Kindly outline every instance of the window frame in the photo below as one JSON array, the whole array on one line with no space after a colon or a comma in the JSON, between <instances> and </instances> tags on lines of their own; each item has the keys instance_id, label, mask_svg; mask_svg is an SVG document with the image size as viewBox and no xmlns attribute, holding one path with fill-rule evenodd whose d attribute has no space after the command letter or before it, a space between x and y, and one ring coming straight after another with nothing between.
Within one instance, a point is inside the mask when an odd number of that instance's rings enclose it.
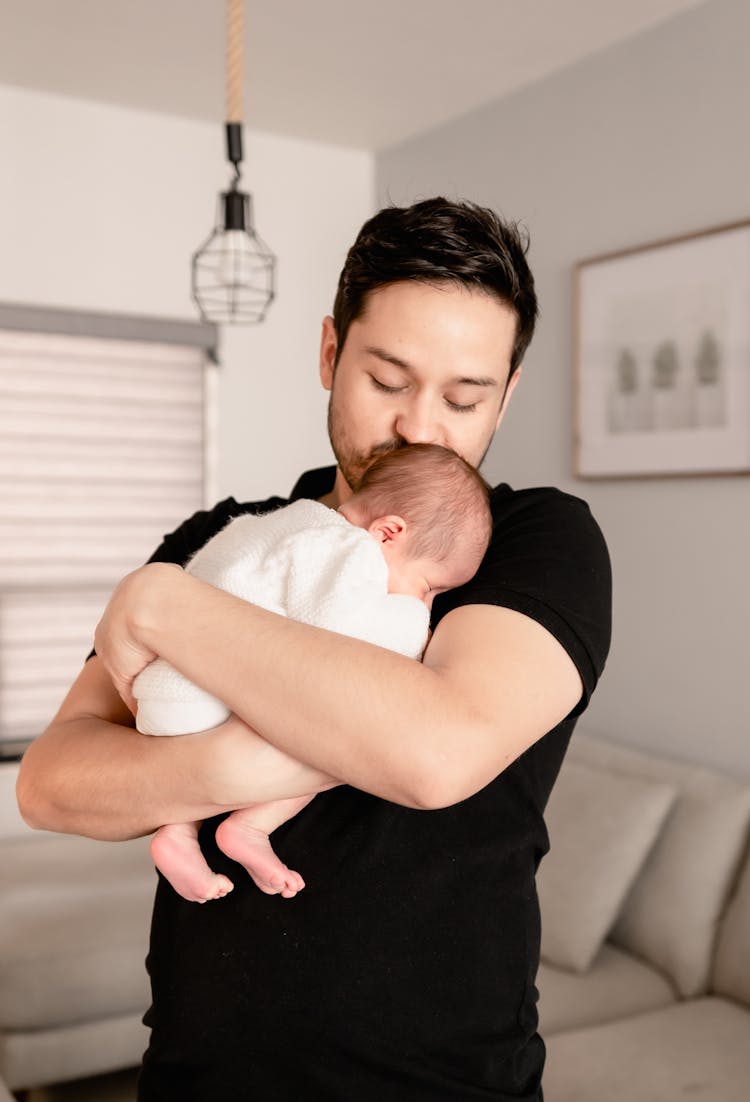
<instances>
[{"instance_id":1,"label":"window frame","mask_svg":"<svg viewBox=\"0 0 750 1102\"><path fill-rule=\"evenodd\" d=\"M218 327L211 323L182 319L95 312L63 308L33 306L22 304L0 303L0 331L26 332L41 335L70 336L124 342L153 343L202 350L205 357L203 380L202 497L205 508L215 497L216 448L216 400L218 357ZM19 760L27 746L33 737L0 738L0 762Z\"/></svg>"}]
</instances>

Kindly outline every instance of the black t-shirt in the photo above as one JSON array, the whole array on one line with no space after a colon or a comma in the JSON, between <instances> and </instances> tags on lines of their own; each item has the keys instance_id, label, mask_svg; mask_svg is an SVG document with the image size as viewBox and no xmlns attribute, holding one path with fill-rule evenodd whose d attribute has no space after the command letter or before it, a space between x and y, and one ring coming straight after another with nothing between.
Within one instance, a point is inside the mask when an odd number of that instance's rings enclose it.
<instances>
[{"instance_id":1,"label":"black t-shirt","mask_svg":"<svg viewBox=\"0 0 750 1102\"><path fill-rule=\"evenodd\" d=\"M502 484L492 492L493 539L478 573L468 585L439 596L433 605L433 625L458 604L492 603L517 610L540 622L562 643L580 671L585 693L575 711L476 795L450 808L428 812L401 807L344 785L319 796L274 834L274 846L283 860L303 874L307 887L292 901L262 894L243 871L217 849L213 836L219 817L203 824L200 841L211 867L230 876L236 887L229 897L202 905L186 902L160 876L148 960L154 1000L144 1020L153 1029L139 1087L142 1102L214 1102L218 1099L284 1102L464 1102L470 1100L540 1102L544 1046L537 1032L536 989L540 928L534 873L549 844L542 814L578 715L584 709L604 664L609 645L611 586L607 548L585 502L550 488L516 491ZM242 506L231 498L187 521L164 541L152 560L183 562L233 516L285 505L280 497ZM333 488L333 467L304 474L291 497L319 498Z\"/></svg>"}]
</instances>

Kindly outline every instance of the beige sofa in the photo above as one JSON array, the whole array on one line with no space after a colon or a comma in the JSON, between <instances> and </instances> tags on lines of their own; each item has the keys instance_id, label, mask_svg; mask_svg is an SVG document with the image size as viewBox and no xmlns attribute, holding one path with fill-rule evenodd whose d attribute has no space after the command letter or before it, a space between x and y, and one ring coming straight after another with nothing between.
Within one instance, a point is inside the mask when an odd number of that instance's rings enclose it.
<instances>
[{"instance_id":1,"label":"beige sofa","mask_svg":"<svg viewBox=\"0 0 750 1102\"><path fill-rule=\"evenodd\" d=\"M541 1031L548 1045L544 1095L552 1102L744 1102L750 1101L750 785L576 733L547 810L552 849L540 866L539 885L543 919L542 962L539 977Z\"/></svg>"},{"instance_id":2,"label":"beige sofa","mask_svg":"<svg viewBox=\"0 0 750 1102\"><path fill-rule=\"evenodd\" d=\"M4 1102L2 1081L13 1090L97 1074L138 1064L147 1042L147 1031L140 1021L150 997L144 968L151 907L156 878L149 856L147 838L123 843L103 843L81 838L30 831L21 820L11 802L16 769L0 766L0 1101Z\"/></svg>"},{"instance_id":3,"label":"beige sofa","mask_svg":"<svg viewBox=\"0 0 750 1102\"><path fill-rule=\"evenodd\" d=\"M750 861L747 850L750 821L750 785L613 745L577 732L547 810L552 846L539 871L543 919L543 961L539 976L541 1029L549 1048L544 1093L550 1102L745 1102L750 1098ZM0 1076L10 1088L34 1086L138 1064L148 1037L140 1019L149 999L143 964L155 876L145 840L115 844L30 832L17 817L8 823L8 798L0 783L0 868Z\"/></svg>"}]
</instances>

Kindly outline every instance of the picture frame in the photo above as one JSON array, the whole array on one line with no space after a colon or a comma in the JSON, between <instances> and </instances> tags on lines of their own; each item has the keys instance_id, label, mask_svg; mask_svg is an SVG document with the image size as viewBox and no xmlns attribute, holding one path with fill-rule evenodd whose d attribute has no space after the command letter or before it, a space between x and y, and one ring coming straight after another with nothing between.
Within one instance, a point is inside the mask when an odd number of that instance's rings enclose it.
<instances>
[{"instance_id":1,"label":"picture frame","mask_svg":"<svg viewBox=\"0 0 750 1102\"><path fill-rule=\"evenodd\" d=\"M745 474L750 472L750 223L749 219L584 260L575 265L575 427L574 472L581 479Z\"/></svg>"}]
</instances>

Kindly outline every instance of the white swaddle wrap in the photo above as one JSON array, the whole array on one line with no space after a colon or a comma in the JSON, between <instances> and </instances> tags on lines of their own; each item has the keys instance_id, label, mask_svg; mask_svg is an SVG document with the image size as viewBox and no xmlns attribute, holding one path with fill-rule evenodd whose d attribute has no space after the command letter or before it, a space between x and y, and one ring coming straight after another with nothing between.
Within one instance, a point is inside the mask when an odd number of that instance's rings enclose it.
<instances>
[{"instance_id":1,"label":"white swaddle wrap","mask_svg":"<svg viewBox=\"0 0 750 1102\"><path fill-rule=\"evenodd\" d=\"M428 637L429 613L425 604L416 597L388 593L388 567L375 538L335 511L315 501L303 499L268 514L238 516L201 548L185 566L187 572L236 596L290 618L367 641L414 658L420 658ZM224 722L231 713L222 702L187 679L162 658L156 659L134 680L133 691L138 703L136 726L141 733L155 735L178 735L204 730Z\"/></svg>"}]
</instances>

